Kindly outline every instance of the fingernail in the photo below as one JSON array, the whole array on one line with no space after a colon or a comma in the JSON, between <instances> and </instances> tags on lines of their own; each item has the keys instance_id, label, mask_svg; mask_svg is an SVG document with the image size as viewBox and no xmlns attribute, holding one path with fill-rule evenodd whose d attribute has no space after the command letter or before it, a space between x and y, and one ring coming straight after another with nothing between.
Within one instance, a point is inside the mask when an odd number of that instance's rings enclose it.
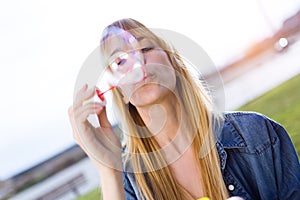
<instances>
[{"instance_id":1,"label":"fingernail","mask_svg":"<svg viewBox=\"0 0 300 200\"><path fill-rule=\"evenodd\" d=\"M103 105L99 104L95 107L96 112L101 111L103 109Z\"/></svg>"}]
</instances>

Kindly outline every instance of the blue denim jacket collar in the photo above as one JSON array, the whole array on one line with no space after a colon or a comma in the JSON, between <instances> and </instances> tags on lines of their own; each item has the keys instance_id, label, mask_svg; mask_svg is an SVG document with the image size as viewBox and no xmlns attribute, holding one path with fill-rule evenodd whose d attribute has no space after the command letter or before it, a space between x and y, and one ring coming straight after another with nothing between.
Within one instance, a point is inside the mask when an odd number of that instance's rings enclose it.
<instances>
[{"instance_id":1,"label":"blue denim jacket collar","mask_svg":"<svg viewBox=\"0 0 300 200\"><path fill-rule=\"evenodd\" d=\"M221 168L223 171L226 165L227 154L225 150L225 149L242 148L247 147L247 145L243 137L241 136L233 125L232 123L231 123L227 120L225 120L224 123L222 133L219 137L217 137L216 145L220 158L220 162Z\"/></svg>"}]
</instances>

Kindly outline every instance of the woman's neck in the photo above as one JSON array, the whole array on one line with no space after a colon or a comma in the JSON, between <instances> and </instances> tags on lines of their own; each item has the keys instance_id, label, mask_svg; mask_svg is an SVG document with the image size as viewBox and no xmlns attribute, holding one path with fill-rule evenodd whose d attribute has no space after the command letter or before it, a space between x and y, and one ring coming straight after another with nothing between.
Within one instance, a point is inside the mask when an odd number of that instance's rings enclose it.
<instances>
[{"instance_id":1,"label":"woman's neck","mask_svg":"<svg viewBox=\"0 0 300 200\"><path fill-rule=\"evenodd\" d=\"M182 106L175 95L173 94L171 97L167 98L159 103L154 105L137 108L139 113L147 127L154 136L158 143L161 147L166 145L170 143L174 138L179 131L183 131L181 127L183 111L181 107Z\"/></svg>"}]
</instances>

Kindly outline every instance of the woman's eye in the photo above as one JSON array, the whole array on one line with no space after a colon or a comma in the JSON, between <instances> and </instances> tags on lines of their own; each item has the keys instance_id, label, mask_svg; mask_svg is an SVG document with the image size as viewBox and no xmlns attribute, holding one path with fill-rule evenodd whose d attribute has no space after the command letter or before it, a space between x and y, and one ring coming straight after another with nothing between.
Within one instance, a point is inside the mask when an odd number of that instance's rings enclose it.
<instances>
[{"instance_id":1,"label":"woman's eye","mask_svg":"<svg viewBox=\"0 0 300 200\"><path fill-rule=\"evenodd\" d=\"M141 49L142 53L145 53L154 49L154 47L146 47Z\"/></svg>"},{"instance_id":2,"label":"woman's eye","mask_svg":"<svg viewBox=\"0 0 300 200\"><path fill-rule=\"evenodd\" d=\"M120 59L117 63L117 65L121 66L121 65L125 64L126 60L127 59Z\"/></svg>"},{"instance_id":3,"label":"woman's eye","mask_svg":"<svg viewBox=\"0 0 300 200\"><path fill-rule=\"evenodd\" d=\"M119 66L121 66L125 64L128 58L128 54L126 53L119 55L115 61L115 63Z\"/></svg>"}]
</instances>

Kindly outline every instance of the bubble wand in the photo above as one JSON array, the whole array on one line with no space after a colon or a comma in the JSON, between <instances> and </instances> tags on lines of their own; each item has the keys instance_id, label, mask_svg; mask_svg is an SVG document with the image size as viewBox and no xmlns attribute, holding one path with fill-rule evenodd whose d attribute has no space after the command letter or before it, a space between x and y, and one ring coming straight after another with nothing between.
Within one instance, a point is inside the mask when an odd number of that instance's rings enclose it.
<instances>
[{"instance_id":1,"label":"bubble wand","mask_svg":"<svg viewBox=\"0 0 300 200\"><path fill-rule=\"evenodd\" d=\"M96 93L100 100L103 101L105 100L104 95L105 93L112 90L116 88L118 86L111 86L110 88L102 92L97 88L96 91Z\"/></svg>"}]
</instances>

